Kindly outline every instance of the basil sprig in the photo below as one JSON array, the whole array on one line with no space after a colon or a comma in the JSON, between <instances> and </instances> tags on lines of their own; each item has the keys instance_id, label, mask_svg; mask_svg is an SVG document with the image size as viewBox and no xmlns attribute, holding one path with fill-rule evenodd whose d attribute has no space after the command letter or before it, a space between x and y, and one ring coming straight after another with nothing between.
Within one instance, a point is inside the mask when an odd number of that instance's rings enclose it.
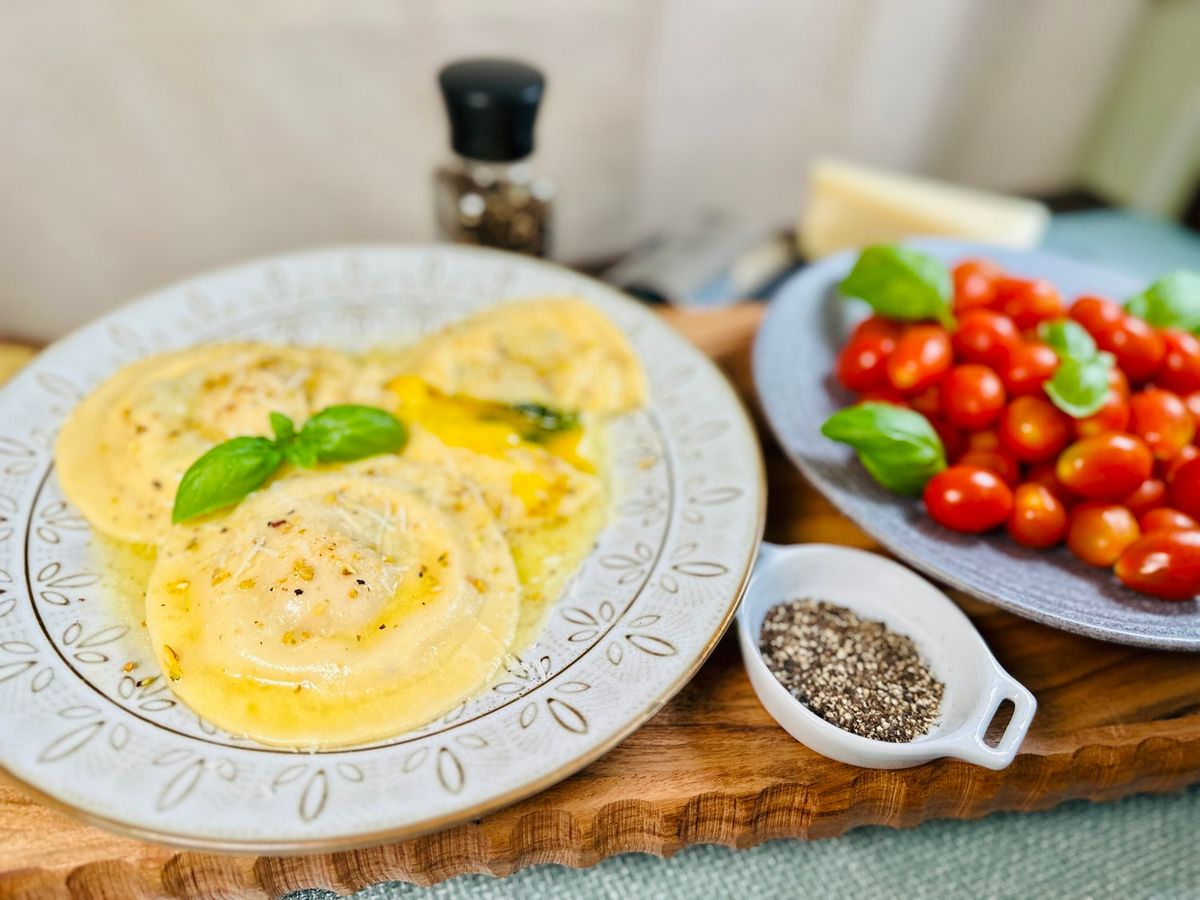
<instances>
[{"instance_id":1,"label":"basil sprig","mask_svg":"<svg viewBox=\"0 0 1200 900\"><path fill-rule=\"evenodd\" d=\"M1169 327L1195 333L1200 331L1200 272L1181 270L1159 278L1141 293L1129 299L1124 306L1127 311L1156 327Z\"/></svg>"},{"instance_id":2,"label":"basil sprig","mask_svg":"<svg viewBox=\"0 0 1200 900\"><path fill-rule=\"evenodd\" d=\"M838 287L843 296L860 298L870 304L876 313L887 318L907 321L934 320L953 328L954 318L952 314L953 284L949 270L937 259L913 250L893 245L876 245L863 250L851 271Z\"/></svg>"},{"instance_id":3,"label":"basil sprig","mask_svg":"<svg viewBox=\"0 0 1200 900\"><path fill-rule=\"evenodd\" d=\"M1109 379L1115 358L1107 352L1100 352L1090 334L1078 323L1065 319L1042 323L1038 330L1041 338L1054 349L1059 359L1059 365L1043 389L1057 408L1075 418L1084 418L1095 413L1105 404L1110 388Z\"/></svg>"},{"instance_id":4,"label":"basil sprig","mask_svg":"<svg viewBox=\"0 0 1200 900\"><path fill-rule=\"evenodd\" d=\"M407 431L400 421L382 409L356 405L339 405L326 408L310 418L298 432L290 418L278 412L270 413L270 424L275 437L237 437L217 445L198 458L186 471L177 490L171 520L177 523L234 505L268 480L285 460L303 468L310 468L321 462L350 461L402 449L407 440Z\"/></svg>"},{"instance_id":5,"label":"basil sprig","mask_svg":"<svg viewBox=\"0 0 1200 900\"><path fill-rule=\"evenodd\" d=\"M914 495L920 493L929 479L946 467L945 451L937 432L924 416L912 410L888 404L867 402L840 410L825 422L821 430L825 436L848 445L855 449L861 462L871 476L885 488L898 493Z\"/></svg>"}]
</instances>

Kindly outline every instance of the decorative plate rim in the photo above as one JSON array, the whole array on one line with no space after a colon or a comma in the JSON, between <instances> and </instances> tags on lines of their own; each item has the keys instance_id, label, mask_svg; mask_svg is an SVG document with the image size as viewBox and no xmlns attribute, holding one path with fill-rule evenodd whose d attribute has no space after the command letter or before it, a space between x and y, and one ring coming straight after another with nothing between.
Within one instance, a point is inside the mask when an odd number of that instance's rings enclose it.
<instances>
[{"instance_id":1,"label":"decorative plate rim","mask_svg":"<svg viewBox=\"0 0 1200 900\"><path fill-rule=\"evenodd\" d=\"M744 527L751 530L745 558L730 562L730 589L714 625L698 649L688 648L674 678L634 712L621 712L622 724L561 764L502 793L490 794L437 816L403 824L310 837L267 838L204 835L126 820L53 793L14 772L5 759L0 759L0 776L43 804L75 818L130 837L189 849L241 853L299 854L347 850L417 837L475 819L543 790L587 766L621 742L663 707L697 672L729 627L748 583L764 527L767 495L764 466L753 422L745 406L716 364L636 301L612 287L555 264L481 248L431 244L347 244L266 256L208 271L142 295L74 331L48 347L28 369L0 391L0 406L12 402L34 377L42 360L55 360L55 351L130 316L133 310L167 303L169 298L200 285L268 271L273 267L377 256L424 256L438 261L450 258L489 262L537 273L537 278L579 285L581 294L589 292L629 311L629 316L660 330L657 341L672 343L666 332L674 334L675 351L705 373L706 386L714 386L718 395L711 402L729 414L737 442L735 457L749 463L755 471L742 473L740 482L753 505L753 521L747 520ZM15 592L17 600L36 608L33 593L26 595L22 587ZM316 754L293 754L307 766L321 757ZM395 743L358 749L354 752L385 751ZM37 469L37 477L44 480L52 469L52 459L44 472ZM36 494L29 499L31 516L37 502ZM27 574L32 560L22 558ZM534 694L544 681L529 689ZM646 577L656 574L652 564ZM25 541L31 528L18 538Z\"/></svg>"}]
</instances>

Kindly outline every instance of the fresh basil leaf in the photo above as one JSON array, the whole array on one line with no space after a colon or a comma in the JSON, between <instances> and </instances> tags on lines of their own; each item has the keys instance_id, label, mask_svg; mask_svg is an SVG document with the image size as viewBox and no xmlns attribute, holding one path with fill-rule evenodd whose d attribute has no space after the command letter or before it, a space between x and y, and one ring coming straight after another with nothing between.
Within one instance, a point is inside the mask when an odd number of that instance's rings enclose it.
<instances>
[{"instance_id":1,"label":"fresh basil leaf","mask_svg":"<svg viewBox=\"0 0 1200 900\"><path fill-rule=\"evenodd\" d=\"M951 275L946 266L932 257L906 248L889 245L878 245L864 249L852 270L838 287L843 295L863 299L879 314L887 318L909 321L934 319L949 327L953 327L954 319L951 311L953 290Z\"/></svg>"},{"instance_id":2,"label":"fresh basil leaf","mask_svg":"<svg viewBox=\"0 0 1200 900\"><path fill-rule=\"evenodd\" d=\"M1143 292L1129 299L1125 305L1126 310L1156 327L1170 327L1192 332L1200 332L1200 272L1182 270L1164 276L1153 283Z\"/></svg>"},{"instance_id":3,"label":"fresh basil leaf","mask_svg":"<svg viewBox=\"0 0 1200 900\"><path fill-rule=\"evenodd\" d=\"M518 403L511 407L537 429L543 432L554 433L568 431L579 427L580 422L579 415L575 412L559 410L536 403Z\"/></svg>"},{"instance_id":4,"label":"fresh basil leaf","mask_svg":"<svg viewBox=\"0 0 1200 900\"><path fill-rule=\"evenodd\" d=\"M318 462L317 450L309 443L301 439L295 439L283 447L284 458L293 464L302 468L314 468Z\"/></svg>"},{"instance_id":5,"label":"fresh basil leaf","mask_svg":"<svg viewBox=\"0 0 1200 900\"><path fill-rule=\"evenodd\" d=\"M1114 364L1114 357L1108 353L1100 353L1089 359L1064 358L1051 378L1043 388L1056 407L1074 418L1084 418L1097 412L1105 403L1110 389L1109 376Z\"/></svg>"},{"instance_id":6,"label":"fresh basil leaf","mask_svg":"<svg viewBox=\"0 0 1200 900\"><path fill-rule=\"evenodd\" d=\"M1044 342L1054 349L1060 360L1067 358L1086 360L1094 358L1097 354L1097 346L1091 335L1078 323L1069 319L1061 319L1050 322L1043 322L1039 327L1039 335Z\"/></svg>"},{"instance_id":7,"label":"fresh basil leaf","mask_svg":"<svg viewBox=\"0 0 1200 900\"><path fill-rule=\"evenodd\" d=\"M303 425L296 442L310 446L320 461L349 461L401 449L407 441L407 433L403 424L388 412L375 407L356 405L340 405L329 407L314 415Z\"/></svg>"},{"instance_id":8,"label":"fresh basil leaf","mask_svg":"<svg viewBox=\"0 0 1200 900\"><path fill-rule=\"evenodd\" d=\"M278 444L282 445L292 441L295 435L295 428L294 424L290 418L283 414L278 412L271 412L269 415L270 424Z\"/></svg>"},{"instance_id":9,"label":"fresh basil leaf","mask_svg":"<svg viewBox=\"0 0 1200 900\"><path fill-rule=\"evenodd\" d=\"M879 484L895 492L913 495L920 493L928 480L946 467L944 448L936 431L924 416L912 410L883 403L863 403L838 411L825 422L821 430L825 436L853 447L865 468Z\"/></svg>"},{"instance_id":10,"label":"fresh basil leaf","mask_svg":"<svg viewBox=\"0 0 1200 900\"><path fill-rule=\"evenodd\" d=\"M283 452L271 440L264 437L237 437L214 447L198 458L185 473L177 490L171 520L176 523L233 505L265 482L278 468L283 458Z\"/></svg>"}]
</instances>

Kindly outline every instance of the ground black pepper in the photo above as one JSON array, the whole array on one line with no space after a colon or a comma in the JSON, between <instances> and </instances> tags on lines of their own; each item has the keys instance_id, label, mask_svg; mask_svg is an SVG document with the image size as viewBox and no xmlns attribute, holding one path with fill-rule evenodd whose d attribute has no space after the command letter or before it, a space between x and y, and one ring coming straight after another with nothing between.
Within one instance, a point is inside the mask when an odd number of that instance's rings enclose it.
<instances>
[{"instance_id":1,"label":"ground black pepper","mask_svg":"<svg viewBox=\"0 0 1200 900\"><path fill-rule=\"evenodd\" d=\"M933 676L910 637L892 631L882 622L858 618L851 610L823 601L802 598L778 605L767 612L758 640L765 662L782 685L812 712L839 728L867 738L896 743L909 742L929 731L938 719L945 686Z\"/></svg>"}]
</instances>

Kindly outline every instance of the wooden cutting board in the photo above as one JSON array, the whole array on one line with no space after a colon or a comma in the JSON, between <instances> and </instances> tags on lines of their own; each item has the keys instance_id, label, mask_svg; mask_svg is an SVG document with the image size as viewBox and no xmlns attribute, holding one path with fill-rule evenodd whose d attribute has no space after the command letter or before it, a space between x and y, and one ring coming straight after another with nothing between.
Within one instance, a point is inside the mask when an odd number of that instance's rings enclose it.
<instances>
[{"instance_id":1,"label":"wooden cutting board","mask_svg":"<svg viewBox=\"0 0 1200 900\"><path fill-rule=\"evenodd\" d=\"M602 759L557 786L477 822L404 843L348 853L292 858L218 856L181 852L110 835L34 803L12 789L0 785L0 898L109 897L262 898L316 885L345 892L393 878L427 885L466 872L505 875L525 866L550 862L579 867L627 850L669 855L690 844L713 842L741 848L780 837L822 838L868 823L905 828L936 817L975 818L996 810L1040 810L1074 797L1105 801L1131 793L1174 791L1200 780L1200 657L1124 648L1064 634L957 595L1002 664L1035 693L1040 707L1020 754L1007 770L997 773L946 759L899 772L862 770L825 759L792 740L760 707L744 674L735 643L728 635L692 683L646 725ZM778 542L826 541L870 548L871 540L829 507L764 437L770 489L767 539ZM721 364L750 399L749 344L762 314L758 306L716 312L671 314L672 321Z\"/></svg>"}]
</instances>

